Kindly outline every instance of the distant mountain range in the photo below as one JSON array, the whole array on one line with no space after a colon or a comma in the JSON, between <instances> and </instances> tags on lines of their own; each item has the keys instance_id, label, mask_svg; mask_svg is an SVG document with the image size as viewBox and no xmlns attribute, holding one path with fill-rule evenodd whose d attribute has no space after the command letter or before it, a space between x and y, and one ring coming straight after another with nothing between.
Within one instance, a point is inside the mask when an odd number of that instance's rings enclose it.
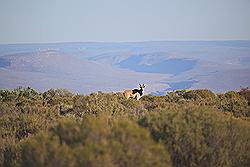
<instances>
[{"instance_id":1,"label":"distant mountain range","mask_svg":"<svg viewBox=\"0 0 250 167\"><path fill-rule=\"evenodd\" d=\"M180 89L210 89L216 92L224 92L230 90L235 90L244 87L250 86L250 41L163 41L161 42L133 42L111 43L94 42L72 43L24 44L4 44L0 45L0 88L15 88L19 86L30 86L39 90L44 91L51 88L65 88L75 92L88 94L95 91L112 92L121 91L128 88L135 88L139 82L147 85L146 92L156 95L164 95L168 91Z\"/></svg>"}]
</instances>

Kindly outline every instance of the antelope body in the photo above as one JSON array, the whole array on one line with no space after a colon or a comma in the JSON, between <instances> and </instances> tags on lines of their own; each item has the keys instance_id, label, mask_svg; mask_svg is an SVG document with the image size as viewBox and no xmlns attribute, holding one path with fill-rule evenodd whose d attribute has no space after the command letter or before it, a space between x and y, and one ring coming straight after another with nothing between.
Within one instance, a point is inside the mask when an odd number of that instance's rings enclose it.
<instances>
[{"instance_id":1,"label":"antelope body","mask_svg":"<svg viewBox=\"0 0 250 167\"><path fill-rule=\"evenodd\" d=\"M140 89L126 90L123 92L123 96L124 94L125 98L130 99L128 98L133 98L137 100L139 100L143 95L143 89L145 88L145 84L141 85L140 83L139 85Z\"/></svg>"}]
</instances>

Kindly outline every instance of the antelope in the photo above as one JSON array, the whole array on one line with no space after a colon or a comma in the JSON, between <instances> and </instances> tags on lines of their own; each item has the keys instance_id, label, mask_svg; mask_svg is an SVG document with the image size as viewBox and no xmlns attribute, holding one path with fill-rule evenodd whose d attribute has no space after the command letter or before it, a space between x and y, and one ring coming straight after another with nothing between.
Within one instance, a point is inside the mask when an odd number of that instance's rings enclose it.
<instances>
[{"instance_id":1,"label":"antelope","mask_svg":"<svg viewBox=\"0 0 250 167\"><path fill-rule=\"evenodd\" d=\"M143 89L147 86L145 84L141 85L140 83L139 85L140 89L126 90L123 92L123 96L124 94L125 98L130 99L128 98L133 98L137 100L139 100L143 95Z\"/></svg>"}]
</instances>

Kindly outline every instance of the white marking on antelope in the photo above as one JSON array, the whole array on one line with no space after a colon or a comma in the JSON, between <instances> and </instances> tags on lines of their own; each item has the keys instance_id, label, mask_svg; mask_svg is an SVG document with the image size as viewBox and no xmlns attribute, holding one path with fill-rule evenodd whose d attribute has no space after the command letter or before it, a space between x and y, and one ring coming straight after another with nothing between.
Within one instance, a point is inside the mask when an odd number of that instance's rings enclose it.
<instances>
[{"instance_id":1,"label":"white marking on antelope","mask_svg":"<svg viewBox=\"0 0 250 167\"><path fill-rule=\"evenodd\" d=\"M128 98L133 98L137 100L139 100L143 95L143 89L147 86L145 84L141 85L140 83L139 85L140 89L126 90L123 92L123 96L124 94L125 98L130 99Z\"/></svg>"}]
</instances>

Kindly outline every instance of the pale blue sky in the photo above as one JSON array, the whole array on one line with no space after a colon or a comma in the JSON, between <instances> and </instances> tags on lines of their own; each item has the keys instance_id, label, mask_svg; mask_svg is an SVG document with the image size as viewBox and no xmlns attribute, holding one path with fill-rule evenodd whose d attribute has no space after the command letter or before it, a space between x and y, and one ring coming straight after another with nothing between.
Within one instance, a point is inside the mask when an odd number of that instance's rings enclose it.
<instances>
[{"instance_id":1,"label":"pale blue sky","mask_svg":"<svg viewBox=\"0 0 250 167\"><path fill-rule=\"evenodd\" d=\"M0 43L60 42L83 41L110 41L114 42L119 41L141 41L174 40L211 40L250 39L250 0L0 0Z\"/></svg>"}]
</instances>

